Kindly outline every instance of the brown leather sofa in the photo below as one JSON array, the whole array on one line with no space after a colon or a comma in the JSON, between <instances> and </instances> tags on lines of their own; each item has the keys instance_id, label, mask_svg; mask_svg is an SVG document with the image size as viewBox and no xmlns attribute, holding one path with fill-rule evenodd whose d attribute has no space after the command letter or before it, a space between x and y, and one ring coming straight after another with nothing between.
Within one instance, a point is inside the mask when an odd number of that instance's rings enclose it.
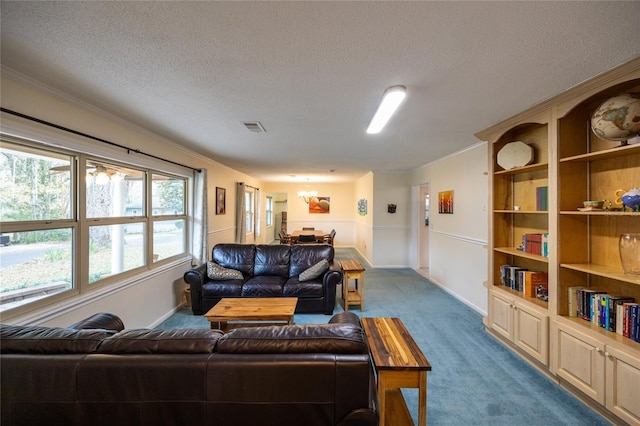
<instances>
[{"instance_id":1,"label":"brown leather sofa","mask_svg":"<svg viewBox=\"0 0 640 426\"><path fill-rule=\"evenodd\" d=\"M99 314L68 328L52 328L33 326L0 325L0 356L1 424L5 426L42 424L63 425L152 425L285 426L356 425L369 426L378 424L376 389L368 347L359 319L355 314L348 312L335 315L326 325L274 326L240 328L227 332L205 329L176 330L136 329L119 331L123 323L113 315Z\"/></svg>"},{"instance_id":2,"label":"brown leather sofa","mask_svg":"<svg viewBox=\"0 0 640 426\"><path fill-rule=\"evenodd\" d=\"M242 244L218 244L212 250L212 262L225 268L241 272L243 278L221 279L214 280L208 276L206 263L184 273L184 280L190 287L192 309L193 315L202 315L214 306L222 297L298 297L296 313L322 313L330 315L335 311L336 287L342 280L342 272L338 263L334 261L334 248L329 245L316 244L312 245L264 245ZM317 278L305 282L299 280L300 274L323 259L327 259L330 268Z\"/></svg>"}]
</instances>

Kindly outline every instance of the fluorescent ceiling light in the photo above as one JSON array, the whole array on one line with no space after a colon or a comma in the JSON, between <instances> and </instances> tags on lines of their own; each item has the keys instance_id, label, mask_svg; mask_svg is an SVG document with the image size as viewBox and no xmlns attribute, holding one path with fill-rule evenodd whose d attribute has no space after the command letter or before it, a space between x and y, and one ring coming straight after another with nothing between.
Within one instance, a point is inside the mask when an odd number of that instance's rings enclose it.
<instances>
[{"instance_id":1,"label":"fluorescent ceiling light","mask_svg":"<svg viewBox=\"0 0 640 426\"><path fill-rule=\"evenodd\" d=\"M367 134L375 134L380 132L394 113L406 95L406 87L401 85L388 87L385 91L382 100L367 129Z\"/></svg>"}]
</instances>

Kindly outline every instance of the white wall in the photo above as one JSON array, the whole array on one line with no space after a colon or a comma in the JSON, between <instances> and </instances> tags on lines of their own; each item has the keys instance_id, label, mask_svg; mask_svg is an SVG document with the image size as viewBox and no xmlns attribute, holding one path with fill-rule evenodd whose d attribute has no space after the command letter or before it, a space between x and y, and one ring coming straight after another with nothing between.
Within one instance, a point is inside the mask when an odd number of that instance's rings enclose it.
<instances>
[{"instance_id":1,"label":"white wall","mask_svg":"<svg viewBox=\"0 0 640 426\"><path fill-rule=\"evenodd\" d=\"M377 267L409 267L409 251L408 238L410 230L411 202L410 173L384 173L374 172L373 197L373 265ZM396 213L388 213L388 204L396 204Z\"/></svg>"},{"instance_id":2,"label":"white wall","mask_svg":"<svg viewBox=\"0 0 640 426\"><path fill-rule=\"evenodd\" d=\"M374 195L373 185L374 175L370 172L359 179L355 182L354 205L353 205L355 228L355 247L366 260L371 264L373 263L373 225L374 221L373 217ZM357 211L357 202L362 199L367 200L367 211L366 215L360 215Z\"/></svg>"},{"instance_id":3,"label":"white wall","mask_svg":"<svg viewBox=\"0 0 640 426\"><path fill-rule=\"evenodd\" d=\"M488 226L487 205L488 199L487 154L487 143L479 143L468 149L429 164L415 170L412 179L415 186L429 181L431 198L429 240L429 269L430 279L475 309L484 314L487 309L487 297L484 283L487 278L487 256ZM438 214L437 192L454 190L454 214ZM414 235L418 232L419 223L415 220L412 225ZM412 250L417 251L417 240Z\"/></svg>"}]
</instances>

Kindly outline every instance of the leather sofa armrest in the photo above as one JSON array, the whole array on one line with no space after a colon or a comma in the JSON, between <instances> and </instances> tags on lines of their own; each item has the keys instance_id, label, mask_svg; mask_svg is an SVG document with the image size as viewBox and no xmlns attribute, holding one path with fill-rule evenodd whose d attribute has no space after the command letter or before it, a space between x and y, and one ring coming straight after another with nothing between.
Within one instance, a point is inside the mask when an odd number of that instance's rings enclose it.
<instances>
[{"instance_id":1,"label":"leather sofa armrest","mask_svg":"<svg viewBox=\"0 0 640 426\"><path fill-rule=\"evenodd\" d=\"M322 282L325 288L325 297L324 314L328 315L332 315L336 301L336 286L341 283L343 278L343 274L341 268L334 269L335 261L330 265L329 270L324 274Z\"/></svg>"},{"instance_id":2,"label":"leather sofa armrest","mask_svg":"<svg viewBox=\"0 0 640 426\"><path fill-rule=\"evenodd\" d=\"M360 319L357 314L349 311L341 312L334 315L328 322L330 324L351 324L362 328L362 325Z\"/></svg>"},{"instance_id":3,"label":"leather sofa armrest","mask_svg":"<svg viewBox=\"0 0 640 426\"><path fill-rule=\"evenodd\" d=\"M68 327L70 329L80 330L89 329L100 329L118 331L122 331L125 327L121 319L117 315L110 313L97 313L76 323Z\"/></svg>"},{"instance_id":4,"label":"leather sofa armrest","mask_svg":"<svg viewBox=\"0 0 640 426\"><path fill-rule=\"evenodd\" d=\"M198 315L204 314L202 303L202 286L209 281L207 273L207 264L204 263L185 272L183 278L186 283L190 285L192 309L193 314Z\"/></svg>"}]
</instances>

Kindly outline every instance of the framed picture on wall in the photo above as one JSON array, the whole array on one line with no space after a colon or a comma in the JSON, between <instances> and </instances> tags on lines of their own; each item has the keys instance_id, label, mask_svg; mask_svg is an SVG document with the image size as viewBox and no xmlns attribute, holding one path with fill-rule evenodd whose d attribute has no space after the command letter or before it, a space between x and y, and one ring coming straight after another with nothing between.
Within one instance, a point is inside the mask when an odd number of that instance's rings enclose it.
<instances>
[{"instance_id":1,"label":"framed picture on wall","mask_svg":"<svg viewBox=\"0 0 640 426\"><path fill-rule=\"evenodd\" d=\"M454 190L449 190L445 191L438 192L438 213L443 214L453 214L453 208L454 204L453 195Z\"/></svg>"},{"instance_id":2,"label":"framed picture on wall","mask_svg":"<svg viewBox=\"0 0 640 426\"><path fill-rule=\"evenodd\" d=\"M226 189L224 188L216 187L216 215L222 215L226 214Z\"/></svg>"}]
</instances>

